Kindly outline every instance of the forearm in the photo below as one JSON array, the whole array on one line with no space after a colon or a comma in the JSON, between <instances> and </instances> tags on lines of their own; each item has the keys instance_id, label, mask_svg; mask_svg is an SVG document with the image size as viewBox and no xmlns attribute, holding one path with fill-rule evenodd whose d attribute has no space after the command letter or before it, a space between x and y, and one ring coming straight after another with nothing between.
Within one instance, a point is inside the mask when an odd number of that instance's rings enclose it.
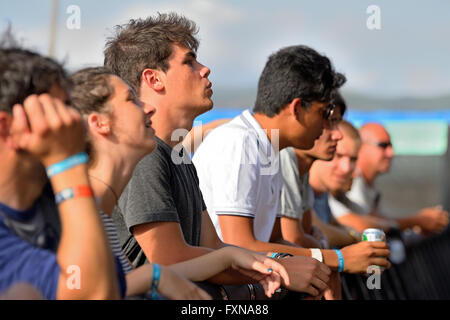
<instances>
[{"instance_id":1,"label":"forearm","mask_svg":"<svg viewBox=\"0 0 450 320\"><path fill-rule=\"evenodd\" d=\"M63 230L57 254L57 259L61 269L60 288L58 298L67 299L107 299L118 298L118 287L114 259L107 240L103 225L96 208L94 197L76 197L63 202L58 206ZM67 188L79 185L89 185L86 165L79 165L51 178L52 186L55 194ZM69 266L75 266L80 269L81 290L66 290L65 280L72 274L67 274Z\"/></svg>"},{"instance_id":2,"label":"forearm","mask_svg":"<svg viewBox=\"0 0 450 320\"><path fill-rule=\"evenodd\" d=\"M295 256L300 256L311 257L311 253L310 249L302 248L296 246L280 244L276 243L269 243L256 240L251 241L247 240L245 243L245 248L258 252L270 252L287 253L291 254ZM331 250L321 250L325 264L330 267L333 271L337 270L339 265L337 256L335 252ZM244 243L241 245L244 246Z\"/></svg>"},{"instance_id":3,"label":"forearm","mask_svg":"<svg viewBox=\"0 0 450 320\"><path fill-rule=\"evenodd\" d=\"M339 248L352 244L356 242L356 239L353 238L346 229L339 227L338 227L331 225L326 225L324 224L319 226L319 227L325 235L326 236L331 247L335 247Z\"/></svg>"},{"instance_id":4,"label":"forearm","mask_svg":"<svg viewBox=\"0 0 450 320\"><path fill-rule=\"evenodd\" d=\"M153 276L153 264L146 264L139 267L133 270L133 271L126 275L127 289L126 295L127 297L140 295L144 294L150 290Z\"/></svg>"},{"instance_id":5,"label":"forearm","mask_svg":"<svg viewBox=\"0 0 450 320\"><path fill-rule=\"evenodd\" d=\"M419 217L415 216L411 216L413 217L399 218L392 219L398 224L399 229L402 230L408 229L421 224Z\"/></svg>"},{"instance_id":6,"label":"forearm","mask_svg":"<svg viewBox=\"0 0 450 320\"><path fill-rule=\"evenodd\" d=\"M181 262L170 266L171 269L184 277L193 281L203 281L214 276L219 273L227 269L231 266L232 260L227 248L223 248L197 257L196 258Z\"/></svg>"}]
</instances>

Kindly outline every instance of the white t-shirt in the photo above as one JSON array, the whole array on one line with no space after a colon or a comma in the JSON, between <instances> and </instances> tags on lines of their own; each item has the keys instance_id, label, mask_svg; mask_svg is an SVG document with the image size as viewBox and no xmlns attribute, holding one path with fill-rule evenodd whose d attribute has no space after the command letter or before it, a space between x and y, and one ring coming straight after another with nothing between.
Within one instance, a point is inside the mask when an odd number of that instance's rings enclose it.
<instances>
[{"instance_id":1,"label":"white t-shirt","mask_svg":"<svg viewBox=\"0 0 450 320\"><path fill-rule=\"evenodd\" d=\"M278 147L274 148L268 138L266 133L255 119L250 111L246 110L231 121L217 128L210 133L196 151L193 159L200 182L200 188L210 216L219 237L223 240L221 229L219 224L218 215L233 215L253 218L253 230L255 238L261 241L269 241L275 220L280 213L280 195L282 183L282 177L279 168L279 156Z\"/></svg>"},{"instance_id":2,"label":"white t-shirt","mask_svg":"<svg viewBox=\"0 0 450 320\"><path fill-rule=\"evenodd\" d=\"M361 174L360 176L354 179L351 190L346 194L349 200L357 204L361 209L360 213L368 216L371 212L378 211L380 193L376 190L374 186L369 186Z\"/></svg>"},{"instance_id":3,"label":"white t-shirt","mask_svg":"<svg viewBox=\"0 0 450 320\"><path fill-rule=\"evenodd\" d=\"M280 161L283 180L283 185L281 193L281 215L287 217L301 220L304 212L312 208L314 201L313 197L311 196L309 182L309 171L300 178L299 173L297 157L295 151L292 147L288 147L280 151Z\"/></svg>"},{"instance_id":4,"label":"white t-shirt","mask_svg":"<svg viewBox=\"0 0 450 320\"><path fill-rule=\"evenodd\" d=\"M365 216L369 215L377 209L379 200L379 192L374 187L370 186L365 182L364 178L361 175L353 180L352 187L346 194L335 197L329 194L329 205L332 213L335 218L338 218L351 212Z\"/></svg>"}]
</instances>

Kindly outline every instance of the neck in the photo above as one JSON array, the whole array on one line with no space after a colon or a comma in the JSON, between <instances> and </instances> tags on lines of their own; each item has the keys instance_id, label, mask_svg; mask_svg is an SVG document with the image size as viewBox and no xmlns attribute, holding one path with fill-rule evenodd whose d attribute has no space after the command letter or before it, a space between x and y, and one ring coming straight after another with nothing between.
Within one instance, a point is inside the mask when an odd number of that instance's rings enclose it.
<instances>
[{"instance_id":1,"label":"neck","mask_svg":"<svg viewBox=\"0 0 450 320\"><path fill-rule=\"evenodd\" d=\"M44 170L27 170L20 161L15 161L12 159L8 159L2 156L2 173L0 176L0 202L16 210L26 210L32 207L35 202L41 194L44 187L47 181Z\"/></svg>"},{"instance_id":2,"label":"neck","mask_svg":"<svg viewBox=\"0 0 450 320\"><path fill-rule=\"evenodd\" d=\"M360 171L363 178L368 185L373 185L376 175L376 174L366 167L364 166L359 166Z\"/></svg>"},{"instance_id":3,"label":"neck","mask_svg":"<svg viewBox=\"0 0 450 320\"><path fill-rule=\"evenodd\" d=\"M289 145L282 134L282 131L280 130L280 126L278 122L278 117L276 116L271 118L263 114L259 113L255 113L254 116L255 120L258 122L262 129L266 130L267 135L269 140L272 144L272 146L274 142L271 140L274 138L271 134L277 132L278 134L278 147L279 151L289 146Z\"/></svg>"},{"instance_id":4,"label":"neck","mask_svg":"<svg viewBox=\"0 0 450 320\"><path fill-rule=\"evenodd\" d=\"M326 192L327 190L326 186L322 183L319 177L316 173L316 170L311 170L310 173L309 181L312 188L315 194L319 196ZM320 170L320 169L321 168L317 169Z\"/></svg>"},{"instance_id":5,"label":"neck","mask_svg":"<svg viewBox=\"0 0 450 320\"><path fill-rule=\"evenodd\" d=\"M100 155L90 167L88 172L91 185L95 195L101 202L101 210L110 216L119 198L132 176L134 169L138 162L128 163L122 159L118 160L114 157L105 152L102 157Z\"/></svg>"},{"instance_id":6,"label":"neck","mask_svg":"<svg viewBox=\"0 0 450 320\"><path fill-rule=\"evenodd\" d=\"M302 151L302 150L294 148L297 158L299 173L300 177L301 177L307 173L310 169L315 159L309 156Z\"/></svg>"},{"instance_id":7,"label":"neck","mask_svg":"<svg viewBox=\"0 0 450 320\"><path fill-rule=\"evenodd\" d=\"M168 105L164 98L154 94L155 93L144 90L141 90L141 100L151 105L156 106L156 111L152 118L152 127L154 128L156 136L172 147L180 143L192 128L194 120L198 115L191 112L196 108L190 109L179 107L172 105Z\"/></svg>"}]
</instances>

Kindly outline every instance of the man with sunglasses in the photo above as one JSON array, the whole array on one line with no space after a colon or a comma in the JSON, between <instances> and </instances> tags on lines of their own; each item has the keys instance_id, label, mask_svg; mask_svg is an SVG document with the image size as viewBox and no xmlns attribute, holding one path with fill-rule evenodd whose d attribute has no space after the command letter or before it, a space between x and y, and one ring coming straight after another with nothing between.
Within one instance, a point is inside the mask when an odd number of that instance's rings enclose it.
<instances>
[{"instance_id":1,"label":"man with sunglasses","mask_svg":"<svg viewBox=\"0 0 450 320\"><path fill-rule=\"evenodd\" d=\"M343 247L358 242L359 238L355 239L355 233L352 233L330 216L326 216L322 209L317 212L313 209L315 197L309 181L309 171L315 160L331 161L335 155L338 142L344 138L338 127L346 110L346 103L338 91L333 101L336 107L330 120L330 127L323 130L322 136L316 140L313 149L305 150L290 148L285 148L280 152L281 168L284 182L281 195L281 228L283 239L295 244L305 247L314 248Z\"/></svg>"},{"instance_id":2,"label":"man with sunglasses","mask_svg":"<svg viewBox=\"0 0 450 320\"><path fill-rule=\"evenodd\" d=\"M364 244L362 250L351 246L339 253L332 250L313 251L288 243L282 239L280 227L280 198L283 179L280 168L279 151L287 147L293 147L301 149L311 149L316 139L320 137L324 128L329 128L334 111L333 96L335 92L345 81L345 76L334 71L329 59L306 46L290 46L282 49L270 56L260 77L255 105L253 111L247 110L229 122L217 128L210 133L198 148L193 158L199 178L201 190L210 215L218 234L224 242L261 252L270 252L273 257L282 257L286 254L302 258L298 264L299 269L307 266L313 257L321 262L318 274L326 274L321 281L314 282L307 292L315 296L320 296L327 288L329 270L356 273L365 272L371 263L371 257L380 256L379 252L389 253L386 246L378 243ZM381 264L389 266L388 260L382 259ZM282 263L287 263L292 258L285 258Z\"/></svg>"},{"instance_id":3,"label":"man with sunglasses","mask_svg":"<svg viewBox=\"0 0 450 320\"><path fill-rule=\"evenodd\" d=\"M362 145L358 155L357 165L359 172L358 176L354 180L350 191L345 194L345 201L337 199L330 200L330 206L334 214L339 216L338 220L343 224L350 226L360 231L366 228L378 228L388 231L392 229L397 229L404 230L410 228L419 227L424 234L441 232L448 225L448 213L438 206L434 207L425 208L414 215L404 218L387 219L380 205L380 192L376 189L374 184L376 177L389 171L394 154L394 152L389 133L381 124L375 123L365 123L359 130L362 141Z\"/></svg>"}]
</instances>

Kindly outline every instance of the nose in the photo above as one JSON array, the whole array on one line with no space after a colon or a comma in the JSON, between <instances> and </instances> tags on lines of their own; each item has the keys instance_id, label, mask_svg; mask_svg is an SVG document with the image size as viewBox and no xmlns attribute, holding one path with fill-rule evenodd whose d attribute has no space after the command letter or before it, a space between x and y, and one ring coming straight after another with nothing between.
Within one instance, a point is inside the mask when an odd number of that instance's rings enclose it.
<instances>
[{"instance_id":1,"label":"nose","mask_svg":"<svg viewBox=\"0 0 450 320\"><path fill-rule=\"evenodd\" d=\"M153 115L156 111L156 107L151 104L145 103L146 102L142 102L143 106L143 110L146 115L149 115L153 116Z\"/></svg>"},{"instance_id":2,"label":"nose","mask_svg":"<svg viewBox=\"0 0 450 320\"><path fill-rule=\"evenodd\" d=\"M202 78L206 78L210 75L211 71L208 67L201 64L199 65L201 65L200 74Z\"/></svg>"},{"instance_id":3,"label":"nose","mask_svg":"<svg viewBox=\"0 0 450 320\"><path fill-rule=\"evenodd\" d=\"M389 146L385 149L385 153L386 157L391 158L393 158L394 154L394 150L392 146L393 145Z\"/></svg>"},{"instance_id":4,"label":"nose","mask_svg":"<svg viewBox=\"0 0 450 320\"><path fill-rule=\"evenodd\" d=\"M340 130L339 130L337 126L335 126L332 130L332 132L331 137L333 141L338 141L343 139L343 135Z\"/></svg>"}]
</instances>

